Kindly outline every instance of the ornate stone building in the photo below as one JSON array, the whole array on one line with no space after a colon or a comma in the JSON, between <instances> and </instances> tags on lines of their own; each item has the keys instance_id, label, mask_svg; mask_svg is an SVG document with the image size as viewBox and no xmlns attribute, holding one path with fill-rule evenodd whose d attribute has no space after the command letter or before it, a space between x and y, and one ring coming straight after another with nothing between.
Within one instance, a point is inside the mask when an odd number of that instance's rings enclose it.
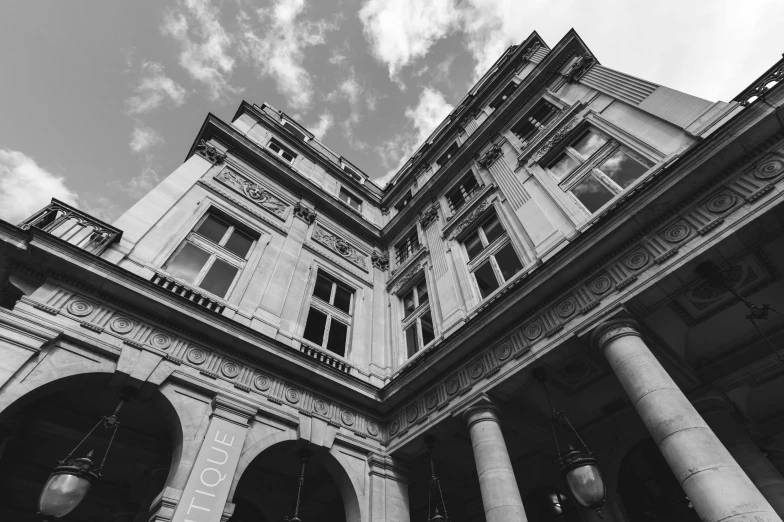
<instances>
[{"instance_id":1,"label":"ornate stone building","mask_svg":"<svg viewBox=\"0 0 784 522\"><path fill-rule=\"evenodd\" d=\"M605 521L780 521L784 511L784 316L784 161L783 60L731 102L710 102L602 66L574 31L551 48L536 34L507 50L384 189L290 118L271 106L243 103L230 123L208 115L182 165L111 226L57 201L18 226L0 221L0 520L38 521L39 495L59 460L74 476L89 449L102 474L65 521L271 522L294 516L311 521L386 522L436 520L504 522L598 520L598 513L580 506L600 491L588 461L571 462L568 481L557 465L559 453L590 448L606 485ZM299 498L302 450L309 451Z\"/></svg>"}]
</instances>

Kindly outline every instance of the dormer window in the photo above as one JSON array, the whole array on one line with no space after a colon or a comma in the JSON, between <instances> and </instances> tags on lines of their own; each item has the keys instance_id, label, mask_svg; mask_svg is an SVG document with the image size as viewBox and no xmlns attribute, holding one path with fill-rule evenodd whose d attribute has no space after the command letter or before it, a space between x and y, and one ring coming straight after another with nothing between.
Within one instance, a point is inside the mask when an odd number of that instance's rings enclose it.
<instances>
[{"instance_id":1,"label":"dormer window","mask_svg":"<svg viewBox=\"0 0 784 522\"><path fill-rule=\"evenodd\" d=\"M436 162L439 167L443 167L457 152L459 148L459 145L457 141L454 141L438 159Z\"/></svg>"},{"instance_id":2,"label":"dormer window","mask_svg":"<svg viewBox=\"0 0 784 522\"><path fill-rule=\"evenodd\" d=\"M397 265L399 266L403 263L416 252L419 250L420 246L418 239L417 229L413 229L411 233L397 244L395 248L395 253Z\"/></svg>"},{"instance_id":3,"label":"dormer window","mask_svg":"<svg viewBox=\"0 0 784 522\"><path fill-rule=\"evenodd\" d=\"M508 86L504 88L498 96L490 103L489 107L494 110L495 110L502 106L505 102L513 93L517 87L517 83L512 82Z\"/></svg>"},{"instance_id":4,"label":"dormer window","mask_svg":"<svg viewBox=\"0 0 784 522\"><path fill-rule=\"evenodd\" d=\"M364 182L363 181L363 177L353 169L353 168L348 165L344 163L342 163L342 170L348 174L356 181L360 183Z\"/></svg>"},{"instance_id":5,"label":"dormer window","mask_svg":"<svg viewBox=\"0 0 784 522\"><path fill-rule=\"evenodd\" d=\"M477 192L480 187L473 173L470 170L465 177L446 195L447 201L450 209L454 214L458 210Z\"/></svg>"},{"instance_id":6,"label":"dormer window","mask_svg":"<svg viewBox=\"0 0 784 522\"><path fill-rule=\"evenodd\" d=\"M286 161L291 162L296 158L296 154L292 151L283 145L277 140L273 138L269 141L268 147L271 151L282 158Z\"/></svg>"},{"instance_id":7,"label":"dormer window","mask_svg":"<svg viewBox=\"0 0 784 522\"><path fill-rule=\"evenodd\" d=\"M288 121L284 120L284 126L292 133L300 139L306 142L310 137L305 133L296 125Z\"/></svg>"},{"instance_id":8,"label":"dormer window","mask_svg":"<svg viewBox=\"0 0 784 522\"><path fill-rule=\"evenodd\" d=\"M361 212L362 204L361 200L347 191L345 188L341 187L339 193L339 199L350 207L357 212Z\"/></svg>"},{"instance_id":9,"label":"dormer window","mask_svg":"<svg viewBox=\"0 0 784 522\"><path fill-rule=\"evenodd\" d=\"M516 135L522 142L526 143L558 115L559 109L552 104L545 100L540 100L512 130L512 133Z\"/></svg>"}]
</instances>

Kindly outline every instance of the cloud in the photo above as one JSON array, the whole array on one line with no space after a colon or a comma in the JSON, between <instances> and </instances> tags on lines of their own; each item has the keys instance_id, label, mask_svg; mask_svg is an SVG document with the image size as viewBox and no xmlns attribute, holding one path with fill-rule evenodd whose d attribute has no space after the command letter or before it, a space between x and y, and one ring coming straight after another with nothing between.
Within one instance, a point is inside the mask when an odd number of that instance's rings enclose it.
<instances>
[{"instance_id":1,"label":"cloud","mask_svg":"<svg viewBox=\"0 0 784 522\"><path fill-rule=\"evenodd\" d=\"M219 11L209 0L180 0L178 11L169 10L165 13L162 34L172 36L180 45L179 63L193 79L203 84L207 89L207 96L212 101L217 101L227 96L238 93L242 90L231 85L229 80L236 61L230 54L232 39L218 19Z\"/></svg>"},{"instance_id":2,"label":"cloud","mask_svg":"<svg viewBox=\"0 0 784 522\"><path fill-rule=\"evenodd\" d=\"M135 127L132 132L129 144L130 149L135 153L140 153L145 152L152 147L163 143L164 141L160 134L154 129L139 122L137 122Z\"/></svg>"},{"instance_id":3,"label":"cloud","mask_svg":"<svg viewBox=\"0 0 784 522\"><path fill-rule=\"evenodd\" d=\"M460 13L453 0L430 0L426 2L419 0L368 0L358 14L363 26L363 31L370 44L372 53L378 60L387 65L390 78L402 87L399 75L401 69L427 54L432 45L455 29L460 19Z\"/></svg>"},{"instance_id":4,"label":"cloud","mask_svg":"<svg viewBox=\"0 0 784 522\"><path fill-rule=\"evenodd\" d=\"M454 107L446 101L442 93L434 88L426 87L420 95L417 105L406 109L405 115L413 127L414 133L409 132L397 135L391 140L375 149L381 158L382 165L390 170L383 176L373 181L383 186L391 179L417 149L450 113Z\"/></svg>"},{"instance_id":5,"label":"cloud","mask_svg":"<svg viewBox=\"0 0 784 522\"><path fill-rule=\"evenodd\" d=\"M143 75L135 89L136 95L126 99L127 114L134 115L148 112L158 108L168 99L176 107L182 105L187 97L187 91L176 82L164 74L164 67L158 62L144 62L141 67Z\"/></svg>"},{"instance_id":6,"label":"cloud","mask_svg":"<svg viewBox=\"0 0 784 522\"><path fill-rule=\"evenodd\" d=\"M334 120L332 114L328 112L323 112L319 117L317 124L310 129L310 130L318 140L322 140L327 131L333 126Z\"/></svg>"},{"instance_id":7,"label":"cloud","mask_svg":"<svg viewBox=\"0 0 784 522\"><path fill-rule=\"evenodd\" d=\"M466 47L471 53L475 61L474 74L474 81L478 80L504 52L511 45L519 43L527 36L520 33L519 14L520 5L518 0L469 0L461 5L461 23L466 42Z\"/></svg>"},{"instance_id":8,"label":"cloud","mask_svg":"<svg viewBox=\"0 0 784 522\"><path fill-rule=\"evenodd\" d=\"M65 179L50 172L39 166L34 159L19 151L0 149L0 218L13 224L17 224L47 205L53 197L73 206L77 206L78 200L77 194L66 186Z\"/></svg>"},{"instance_id":9,"label":"cloud","mask_svg":"<svg viewBox=\"0 0 784 522\"><path fill-rule=\"evenodd\" d=\"M240 50L244 58L255 66L259 76L270 76L276 83L278 91L286 97L291 109L296 111L308 109L312 105L314 94L313 84L310 75L303 65L304 57L304 50L308 47L325 44L327 32L336 29L336 25L323 20L312 21L301 19L300 15L305 11L305 0L276 0L272 6L256 9L255 14L260 27L254 27L248 14L242 12L239 16L240 29L239 40Z\"/></svg>"},{"instance_id":10,"label":"cloud","mask_svg":"<svg viewBox=\"0 0 784 522\"><path fill-rule=\"evenodd\" d=\"M161 180L156 168L152 164L149 159L143 163L141 172L125 183L118 181L114 181L108 184L110 188L121 191L129 196L137 199L142 197L155 187Z\"/></svg>"}]
</instances>

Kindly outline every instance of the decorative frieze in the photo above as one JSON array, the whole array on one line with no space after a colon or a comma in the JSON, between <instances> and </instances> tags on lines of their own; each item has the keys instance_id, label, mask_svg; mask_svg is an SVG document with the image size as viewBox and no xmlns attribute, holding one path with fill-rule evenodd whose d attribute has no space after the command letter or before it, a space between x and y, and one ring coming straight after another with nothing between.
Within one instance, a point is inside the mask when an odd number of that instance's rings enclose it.
<instances>
[{"instance_id":1,"label":"decorative frieze","mask_svg":"<svg viewBox=\"0 0 784 522\"><path fill-rule=\"evenodd\" d=\"M196 154L202 157L214 165L218 165L224 163L227 157L227 155L215 147L208 144L203 140L200 141L195 150Z\"/></svg>"},{"instance_id":2,"label":"decorative frieze","mask_svg":"<svg viewBox=\"0 0 784 522\"><path fill-rule=\"evenodd\" d=\"M401 288L403 287L423 270L427 265L427 258L422 258L408 267L396 280L390 291L391 294L396 295L400 292Z\"/></svg>"},{"instance_id":3,"label":"decorative frieze","mask_svg":"<svg viewBox=\"0 0 784 522\"><path fill-rule=\"evenodd\" d=\"M345 240L334 233L317 224L313 232L312 238L338 254L352 263L368 272L368 262L367 255L360 251L350 243Z\"/></svg>"},{"instance_id":4,"label":"decorative frieze","mask_svg":"<svg viewBox=\"0 0 784 522\"><path fill-rule=\"evenodd\" d=\"M474 208L468 214L464 215L460 221L454 226L450 239L453 239L457 236L464 230L475 222L489 207L491 205L488 199L485 199Z\"/></svg>"},{"instance_id":5,"label":"decorative frieze","mask_svg":"<svg viewBox=\"0 0 784 522\"><path fill-rule=\"evenodd\" d=\"M305 206L298 202L295 205L293 210L294 216L304 221L309 224L312 224L315 220L317 215L315 211L310 208Z\"/></svg>"},{"instance_id":6,"label":"decorative frieze","mask_svg":"<svg viewBox=\"0 0 784 522\"><path fill-rule=\"evenodd\" d=\"M263 208L281 219L285 219L286 214L289 207L287 203L257 183L249 180L235 172L229 169L225 169L215 177L217 180L233 188L247 197Z\"/></svg>"},{"instance_id":7,"label":"decorative frieze","mask_svg":"<svg viewBox=\"0 0 784 522\"><path fill-rule=\"evenodd\" d=\"M552 136L533 153L531 157L534 161L538 161L563 139L580 121L575 117L572 117L571 119L564 123L562 125Z\"/></svg>"}]
</instances>

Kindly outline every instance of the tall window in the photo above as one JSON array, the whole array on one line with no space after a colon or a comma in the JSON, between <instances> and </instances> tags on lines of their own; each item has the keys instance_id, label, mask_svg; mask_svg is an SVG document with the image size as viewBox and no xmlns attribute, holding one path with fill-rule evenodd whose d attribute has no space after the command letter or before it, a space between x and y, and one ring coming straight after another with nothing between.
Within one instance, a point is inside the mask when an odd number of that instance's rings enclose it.
<instances>
[{"instance_id":1,"label":"tall window","mask_svg":"<svg viewBox=\"0 0 784 522\"><path fill-rule=\"evenodd\" d=\"M238 273L244 268L249 253L255 241L254 237L223 218L208 212L170 258L164 266L165 270L172 275L222 298L226 296L237 278Z\"/></svg>"},{"instance_id":2,"label":"tall window","mask_svg":"<svg viewBox=\"0 0 784 522\"><path fill-rule=\"evenodd\" d=\"M341 187L339 191L339 199L356 211L361 212L362 203L360 199L353 195L342 187Z\"/></svg>"},{"instance_id":3,"label":"tall window","mask_svg":"<svg viewBox=\"0 0 784 522\"><path fill-rule=\"evenodd\" d=\"M527 142L556 117L559 111L557 107L545 100L540 100L525 116L516 126L512 128L512 132L523 142Z\"/></svg>"},{"instance_id":4,"label":"tall window","mask_svg":"<svg viewBox=\"0 0 784 522\"><path fill-rule=\"evenodd\" d=\"M419 249L420 245L416 228L414 228L411 233L398 243L395 248L396 261L398 266L404 262L414 253Z\"/></svg>"},{"instance_id":5,"label":"tall window","mask_svg":"<svg viewBox=\"0 0 784 522\"><path fill-rule=\"evenodd\" d=\"M353 306L354 290L331 277L319 269L317 275L303 337L307 340L340 356L345 356L348 342Z\"/></svg>"},{"instance_id":6,"label":"tall window","mask_svg":"<svg viewBox=\"0 0 784 522\"><path fill-rule=\"evenodd\" d=\"M473 274L482 298L486 297L519 272L523 267L506 232L498 220L497 216L493 213L465 237L463 244L469 259L469 269Z\"/></svg>"},{"instance_id":7,"label":"tall window","mask_svg":"<svg viewBox=\"0 0 784 522\"><path fill-rule=\"evenodd\" d=\"M457 153L459 146L457 140L450 145L438 159L436 162L439 167L443 166Z\"/></svg>"},{"instance_id":8,"label":"tall window","mask_svg":"<svg viewBox=\"0 0 784 522\"><path fill-rule=\"evenodd\" d=\"M270 150L285 160L292 163L296 156L296 154L292 151L283 145L277 140L273 138L269 141L268 147Z\"/></svg>"},{"instance_id":9,"label":"tall window","mask_svg":"<svg viewBox=\"0 0 784 522\"><path fill-rule=\"evenodd\" d=\"M549 171L559 182L564 190L571 193L591 214L596 211L631 184L649 169L650 162L628 148L621 145L593 128L585 131L567 145L559 155L548 166Z\"/></svg>"},{"instance_id":10,"label":"tall window","mask_svg":"<svg viewBox=\"0 0 784 522\"><path fill-rule=\"evenodd\" d=\"M407 357L411 357L434 340L435 335L429 303L429 297L424 277L402 296L401 300L404 312L403 327L407 353Z\"/></svg>"},{"instance_id":11,"label":"tall window","mask_svg":"<svg viewBox=\"0 0 784 522\"><path fill-rule=\"evenodd\" d=\"M516 89L518 85L513 82L504 88L498 96L491 102L489 106L494 110L499 108L513 93Z\"/></svg>"},{"instance_id":12,"label":"tall window","mask_svg":"<svg viewBox=\"0 0 784 522\"><path fill-rule=\"evenodd\" d=\"M447 200L450 210L454 213L464 205L478 190L480 188L474 175L470 170L465 177L446 195Z\"/></svg>"}]
</instances>

